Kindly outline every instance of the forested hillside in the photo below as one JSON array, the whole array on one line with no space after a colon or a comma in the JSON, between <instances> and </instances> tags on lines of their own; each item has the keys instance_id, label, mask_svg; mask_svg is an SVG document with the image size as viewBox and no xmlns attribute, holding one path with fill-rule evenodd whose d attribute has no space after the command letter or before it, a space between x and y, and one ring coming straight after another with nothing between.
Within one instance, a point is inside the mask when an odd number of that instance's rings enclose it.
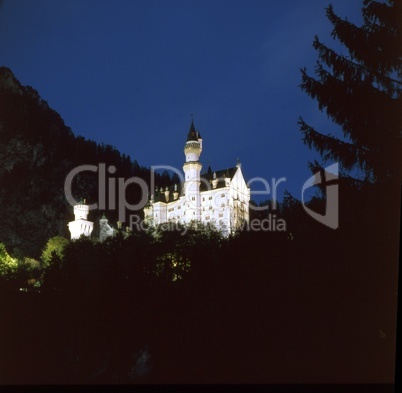
<instances>
[{"instance_id":1,"label":"forested hillside","mask_svg":"<svg viewBox=\"0 0 402 393\"><path fill-rule=\"evenodd\" d=\"M118 176L126 178L138 176L149 182L149 169L140 166L127 155L122 154L110 145L103 145L73 134L60 115L49 106L31 86L22 86L8 67L0 67L0 223L0 242L4 243L11 252L17 256L26 255L37 257L49 238L56 235L69 236L67 223L73 219L72 208L68 203L64 193L64 182L67 174L78 165L103 163L116 166ZM78 176L73 185L75 199L85 198L91 203L98 201L97 173L85 173ZM127 188L128 200L136 200L136 190ZM90 219L96 222L103 212L94 211ZM117 218L112 211L107 217L116 222Z\"/></svg>"}]
</instances>

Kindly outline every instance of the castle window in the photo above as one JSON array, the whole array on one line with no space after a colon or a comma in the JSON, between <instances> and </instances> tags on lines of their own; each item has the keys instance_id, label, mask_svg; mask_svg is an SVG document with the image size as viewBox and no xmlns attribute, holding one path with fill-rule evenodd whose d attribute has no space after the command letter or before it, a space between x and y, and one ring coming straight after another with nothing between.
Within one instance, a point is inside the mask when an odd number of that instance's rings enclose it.
<instances>
[{"instance_id":1,"label":"castle window","mask_svg":"<svg viewBox=\"0 0 402 393\"><path fill-rule=\"evenodd\" d=\"M202 199L203 203L205 200L204 196Z\"/></svg>"},{"instance_id":2,"label":"castle window","mask_svg":"<svg viewBox=\"0 0 402 393\"><path fill-rule=\"evenodd\" d=\"M223 213L221 213L220 212L219 217L223 217Z\"/></svg>"},{"instance_id":3,"label":"castle window","mask_svg":"<svg viewBox=\"0 0 402 393\"><path fill-rule=\"evenodd\" d=\"M206 220L210 220L210 216L208 216L210 215L206 216Z\"/></svg>"},{"instance_id":4,"label":"castle window","mask_svg":"<svg viewBox=\"0 0 402 393\"><path fill-rule=\"evenodd\" d=\"M211 195L209 198L209 200L212 200L213 199Z\"/></svg>"},{"instance_id":5,"label":"castle window","mask_svg":"<svg viewBox=\"0 0 402 393\"><path fill-rule=\"evenodd\" d=\"M221 195L222 198L226 196L225 195L224 193L222 194Z\"/></svg>"},{"instance_id":6,"label":"castle window","mask_svg":"<svg viewBox=\"0 0 402 393\"><path fill-rule=\"evenodd\" d=\"M195 201L195 197L192 197L192 200Z\"/></svg>"},{"instance_id":7,"label":"castle window","mask_svg":"<svg viewBox=\"0 0 402 393\"><path fill-rule=\"evenodd\" d=\"M209 210L212 210L212 206L209 206Z\"/></svg>"},{"instance_id":8,"label":"castle window","mask_svg":"<svg viewBox=\"0 0 402 393\"><path fill-rule=\"evenodd\" d=\"M221 207L224 207L226 205L223 203L222 202Z\"/></svg>"}]
</instances>

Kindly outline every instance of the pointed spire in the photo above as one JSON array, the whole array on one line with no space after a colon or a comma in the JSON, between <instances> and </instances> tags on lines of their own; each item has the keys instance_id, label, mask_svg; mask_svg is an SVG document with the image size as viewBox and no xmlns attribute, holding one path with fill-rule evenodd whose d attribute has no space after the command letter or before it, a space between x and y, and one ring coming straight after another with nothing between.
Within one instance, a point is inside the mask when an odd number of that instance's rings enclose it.
<instances>
[{"instance_id":1,"label":"pointed spire","mask_svg":"<svg viewBox=\"0 0 402 393\"><path fill-rule=\"evenodd\" d=\"M213 172L212 171L210 164L210 161L208 164L207 174L209 175Z\"/></svg>"},{"instance_id":2,"label":"pointed spire","mask_svg":"<svg viewBox=\"0 0 402 393\"><path fill-rule=\"evenodd\" d=\"M191 114L192 118L192 119L188 135L187 139L187 143L189 141L198 141L197 133L195 129L194 124L193 116Z\"/></svg>"}]
</instances>

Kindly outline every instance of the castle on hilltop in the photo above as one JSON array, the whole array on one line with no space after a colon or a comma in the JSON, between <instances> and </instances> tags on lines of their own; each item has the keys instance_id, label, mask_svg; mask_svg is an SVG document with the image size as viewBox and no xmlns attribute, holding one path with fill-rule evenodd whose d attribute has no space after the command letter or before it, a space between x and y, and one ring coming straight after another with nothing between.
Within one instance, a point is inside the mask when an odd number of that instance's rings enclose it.
<instances>
[{"instance_id":1,"label":"castle on hilltop","mask_svg":"<svg viewBox=\"0 0 402 393\"><path fill-rule=\"evenodd\" d=\"M165 223L182 224L188 224L194 222L200 222L213 225L226 236L232 233L249 221L249 211L250 189L247 185L242 172L240 162L234 167L222 170L212 171L210 165L205 173L201 173L202 165L199 160L203 147L203 142L199 131L195 129L193 120L192 120L184 148L185 162L183 166L184 176L183 181L164 188L157 187L144 208L144 220L146 225L153 226ZM72 239L78 239L82 234L90 238L94 223L87 220L89 212L89 207L84 200L74 206L75 220L68 224ZM99 221L100 227L100 238L101 242L114 234L116 230L109 225L107 218L103 215Z\"/></svg>"},{"instance_id":2,"label":"castle on hilltop","mask_svg":"<svg viewBox=\"0 0 402 393\"><path fill-rule=\"evenodd\" d=\"M212 171L210 165L205 173L201 174L202 165L199 160L203 147L203 142L200 132L195 129L193 120L192 120L184 148L185 162L183 166L184 180L181 184L174 184L164 189L157 187L144 210L144 221L151 226L169 222L185 224L195 221L212 224L226 236L241 227L244 223L249 221L249 212L250 190L245 181L239 161L235 167L222 170Z\"/></svg>"}]
</instances>

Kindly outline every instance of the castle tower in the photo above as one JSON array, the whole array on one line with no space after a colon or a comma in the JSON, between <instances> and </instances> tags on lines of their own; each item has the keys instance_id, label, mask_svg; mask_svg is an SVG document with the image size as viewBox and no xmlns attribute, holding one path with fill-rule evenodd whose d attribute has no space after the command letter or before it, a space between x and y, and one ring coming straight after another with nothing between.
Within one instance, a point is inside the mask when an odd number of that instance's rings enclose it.
<instances>
[{"instance_id":1,"label":"castle tower","mask_svg":"<svg viewBox=\"0 0 402 393\"><path fill-rule=\"evenodd\" d=\"M108 237L113 236L114 232L115 232L113 228L108 224L108 220L105 215L104 213L99 221L100 232L99 237L100 241L103 241L107 239Z\"/></svg>"},{"instance_id":2,"label":"castle tower","mask_svg":"<svg viewBox=\"0 0 402 393\"><path fill-rule=\"evenodd\" d=\"M185 158L186 160L183 166L184 176L185 174L184 193L186 199L185 222L189 222L193 220L201 220L201 208L200 185L200 175L202 166L199 160L202 150L202 139L200 133L195 130L193 119L192 120L184 149Z\"/></svg>"},{"instance_id":3,"label":"castle tower","mask_svg":"<svg viewBox=\"0 0 402 393\"><path fill-rule=\"evenodd\" d=\"M82 234L88 237L91 235L93 228L93 222L88 221L87 219L89 212L89 208L85 200L74 206L74 210L75 220L68 223L69 230L71 234L71 239L78 239Z\"/></svg>"},{"instance_id":4,"label":"castle tower","mask_svg":"<svg viewBox=\"0 0 402 393\"><path fill-rule=\"evenodd\" d=\"M146 224L147 225L153 225L154 221L154 206L153 208L154 201L154 197L152 194L150 199L144 208L144 221Z\"/></svg>"}]
</instances>

